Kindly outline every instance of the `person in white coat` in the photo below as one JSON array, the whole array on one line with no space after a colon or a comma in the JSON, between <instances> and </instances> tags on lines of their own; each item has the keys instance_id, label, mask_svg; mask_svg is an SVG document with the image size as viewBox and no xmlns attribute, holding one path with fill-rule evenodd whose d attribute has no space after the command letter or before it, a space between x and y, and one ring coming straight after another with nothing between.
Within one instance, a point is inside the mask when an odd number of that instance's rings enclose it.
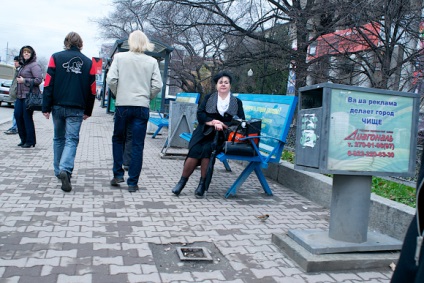
<instances>
[{"instance_id":1,"label":"person in white coat","mask_svg":"<svg viewBox=\"0 0 424 283\"><path fill-rule=\"evenodd\" d=\"M115 109L114 130L112 138L113 162L113 177L110 183L113 186L117 186L125 181L124 176L123 162L124 148L127 126L132 130L132 140L131 161L129 165L127 183L129 192L134 192L139 189L138 184L140 174L142 169L144 144L149 116L149 111L150 101L155 98L160 91L163 85L157 60L143 53L146 51L152 51L154 46L142 31L136 30L130 34L128 41L129 47L129 51L115 54L109 71L106 80L111 90L115 95Z\"/></svg>"}]
</instances>

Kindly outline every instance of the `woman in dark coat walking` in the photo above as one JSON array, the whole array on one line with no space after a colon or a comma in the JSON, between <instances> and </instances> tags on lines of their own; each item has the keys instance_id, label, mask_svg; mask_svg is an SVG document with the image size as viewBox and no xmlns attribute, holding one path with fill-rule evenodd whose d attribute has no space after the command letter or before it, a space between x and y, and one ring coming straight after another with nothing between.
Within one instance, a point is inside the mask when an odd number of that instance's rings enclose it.
<instances>
[{"instance_id":1,"label":"woman in dark coat walking","mask_svg":"<svg viewBox=\"0 0 424 283\"><path fill-rule=\"evenodd\" d=\"M215 131L223 132L232 121L234 117L245 119L245 116L241 100L231 95L231 87L232 77L229 73L224 71L214 76L213 81L215 82L217 91L206 96L197 111L197 115L198 125L194 132L189 144L189 152L185 161L181 178L172 191L175 195L179 195L185 186L189 178L197 166L201 165L201 176L198 187L195 191L195 196L199 198L203 197L206 189L205 184L205 180L210 159L213 149L213 143L215 135ZM218 148L224 141L224 134L221 134L218 143Z\"/></svg>"},{"instance_id":2,"label":"woman in dark coat walking","mask_svg":"<svg viewBox=\"0 0 424 283\"><path fill-rule=\"evenodd\" d=\"M41 84L43 80L41 67L39 65L36 61L36 54L34 49L30 46L25 46L20 49L19 58L21 66L17 75L17 98L15 102L14 111L15 118L17 123L18 131L21 141L18 145L24 148L34 147L36 143L36 139L35 128L33 118L33 110L26 109L25 99L30 90L32 84L32 89L33 93L40 93L39 85Z\"/></svg>"}]
</instances>

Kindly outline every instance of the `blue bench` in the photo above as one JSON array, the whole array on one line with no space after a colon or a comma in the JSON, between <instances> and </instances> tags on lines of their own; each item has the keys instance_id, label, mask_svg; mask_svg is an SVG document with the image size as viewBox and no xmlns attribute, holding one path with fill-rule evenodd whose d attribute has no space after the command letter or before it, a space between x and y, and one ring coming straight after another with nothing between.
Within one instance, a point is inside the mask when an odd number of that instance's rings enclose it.
<instances>
[{"instance_id":1,"label":"blue bench","mask_svg":"<svg viewBox=\"0 0 424 283\"><path fill-rule=\"evenodd\" d=\"M163 113L158 113L160 117L151 117L149 118L149 122L157 126L157 129L152 136L152 138L154 138L159 134L161 130L165 127L167 128L169 125L169 119L162 114ZM180 102L193 103L197 104L201 95L198 93L177 93L175 101Z\"/></svg>"},{"instance_id":2,"label":"blue bench","mask_svg":"<svg viewBox=\"0 0 424 283\"><path fill-rule=\"evenodd\" d=\"M184 132L183 134L182 132L179 136L184 140L188 142L190 142L192 135L192 133Z\"/></svg>"},{"instance_id":3,"label":"blue bench","mask_svg":"<svg viewBox=\"0 0 424 283\"><path fill-rule=\"evenodd\" d=\"M218 154L217 158L223 162L229 160L247 161L248 164L230 188L226 191L225 198L234 195L250 174L254 171L261 184L263 189L267 195L273 195L261 168L267 168L269 163L279 163L281 158L287 135L291 125L297 102L297 97L293 96L279 95L251 94L239 94L237 95L243 102L243 106L245 113L247 119L255 118L262 119L262 126L259 145L258 147L252 140L259 137L251 137L247 138L255 148L257 155L252 157L231 155L223 153Z\"/></svg>"}]
</instances>

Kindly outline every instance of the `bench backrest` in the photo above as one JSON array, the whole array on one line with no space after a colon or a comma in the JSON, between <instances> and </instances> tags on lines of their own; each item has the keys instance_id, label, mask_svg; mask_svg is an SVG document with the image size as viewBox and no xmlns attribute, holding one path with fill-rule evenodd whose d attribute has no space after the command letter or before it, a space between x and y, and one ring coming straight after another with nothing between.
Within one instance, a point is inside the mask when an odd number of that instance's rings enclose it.
<instances>
[{"instance_id":1,"label":"bench backrest","mask_svg":"<svg viewBox=\"0 0 424 283\"><path fill-rule=\"evenodd\" d=\"M180 102L193 103L198 104L200 98L200 94L198 93L177 93L175 101Z\"/></svg>"},{"instance_id":2,"label":"bench backrest","mask_svg":"<svg viewBox=\"0 0 424 283\"><path fill-rule=\"evenodd\" d=\"M260 140L259 148L267 153L271 153L276 146L281 142L285 142L291 125L297 102L297 97L295 96L261 94L233 94L243 101L243 108L247 119L257 118L262 120L261 136L274 138L275 139L264 138Z\"/></svg>"}]
</instances>

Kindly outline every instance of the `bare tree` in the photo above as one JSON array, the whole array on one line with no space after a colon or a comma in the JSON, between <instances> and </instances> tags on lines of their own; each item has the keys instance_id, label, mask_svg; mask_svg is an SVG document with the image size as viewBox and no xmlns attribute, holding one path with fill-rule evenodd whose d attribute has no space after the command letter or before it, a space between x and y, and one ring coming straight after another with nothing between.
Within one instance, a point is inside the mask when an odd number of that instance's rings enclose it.
<instances>
[{"instance_id":1,"label":"bare tree","mask_svg":"<svg viewBox=\"0 0 424 283\"><path fill-rule=\"evenodd\" d=\"M157 1L147 0L115 0L113 3L115 9L107 16L102 18L92 19L93 22L97 23L100 29L100 36L105 39L120 39L127 38L130 33L135 30L141 30L145 32L148 30L150 17Z\"/></svg>"},{"instance_id":2,"label":"bare tree","mask_svg":"<svg viewBox=\"0 0 424 283\"><path fill-rule=\"evenodd\" d=\"M267 0L269 1L255 0L232 1L226 0L206 0L202 1L188 0L162 0L163 3L169 1L196 9L211 13L220 19L218 25L222 28L227 28L226 34L233 36L245 36L257 41L267 43L267 46L277 46L283 56L279 58L291 62L295 65L297 77L296 84L300 86L305 84L308 71L308 65L306 62L308 47L311 39L309 39L312 20L318 15L323 14L329 10L322 5L317 5L323 2L318 0L302 1L281 1ZM269 37L265 31L279 24L289 24L291 28L292 42L295 42L295 48L278 38ZM210 25L209 22L204 21L196 23L199 25ZM320 31L317 35L317 37L325 32ZM268 56L273 53L268 51Z\"/></svg>"},{"instance_id":3,"label":"bare tree","mask_svg":"<svg viewBox=\"0 0 424 283\"><path fill-rule=\"evenodd\" d=\"M170 65L170 69L171 85L175 84L184 91L193 92L206 93L210 91L210 75L216 71L223 62L222 54L221 50L225 44L225 39L222 35L223 30L212 24L214 20L209 13L205 13L199 10L188 8L183 9L174 3L163 3L156 7L151 23L157 37L164 40L175 48L172 54L172 59ZM196 25L200 21L208 21L211 25Z\"/></svg>"},{"instance_id":4,"label":"bare tree","mask_svg":"<svg viewBox=\"0 0 424 283\"><path fill-rule=\"evenodd\" d=\"M345 3L345 9L338 12L341 19L335 32L318 37L315 42L311 44L317 54L309 58L310 68L315 82L327 80L338 83L353 84L386 89L411 91L413 87L412 83L414 67L421 53L422 49L418 48L419 36L419 24L422 20L421 12L422 8L422 1L410 0L381 1L363 1L359 3Z\"/></svg>"},{"instance_id":5,"label":"bare tree","mask_svg":"<svg viewBox=\"0 0 424 283\"><path fill-rule=\"evenodd\" d=\"M422 1L416 0L379 0L375 1L365 0L360 1L332 0L295 0L291 1L281 0L246 0L242 1L220 0L172 0L172 2L209 12L221 18L225 27L230 28L229 34L238 35L243 35L256 40L278 45L285 54L286 59L290 60L296 71L296 87L307 85L307 77L311 78L310 82L334 81L345 82L349 81L353 84L368 83L371 87L396 89L408 89L408 78L412 73L411 65L418 56L416 45L418 38L418 25L422 20ZM367 45L363 50L341 49L334 45L328 49L329 53L309 59L310 47L319 40L323 40L322 36L348 29L358 34L356 37L338 35L338 40L330 44L337 44L341 41L350 42L345 46ZM293 47L284 44L258 31L272 27L278 24L286 24L290 25ZM365 25L369 23L373 24L371 29ZM197 24L209 25L206 21ZM377 42L370 39L378 36ZM340 81L339 76L345 77Z\"/></svg>"},{"instance_id":6,"label":"bare tree","mask_svg":"<svg viewBox=\"0 0 424 283\"><path fill-rule=\"evenodd\" d=\"M113 39L124 38L134 29L141 29L154 38L162 41L175 48L172 54L169 85L178 87L184 91L206 93L211 91L210 77L220 69L229 68L239 77L241 65L255 64L260 66L255 68L256 81L261 81L263 86L269 86L263 82L267 79L273 81L270 77L284 65L280 64L278 68L271 67L270 62L275 63L282 58L279 46L272 47L273 43L266 43L252 39L250 46L255 51L241 52L238 44L247 44L245 36L229 27L221 17L209 11L165 1L143 1L121 0L113 2L117 10L107 17L95 20L101 29L103 38ZM258 13L252 7L248 7L247 13ZM276 92L281 91L281 87L270 86ZM268 68L273 71L263 71ZM263 26L261 31L256 31L264 33ZM245 9L242 5L238 8Z\"/></svg>"},{"instance_id":7,"label":"bare tree","mask_svg":"<svg viewBox=\"0 0 424 283\"><path fill-rule=\"evenodd\" d=\"M8 47L7 52L5 60L8 63L13 63L13 61L14 57L19 55L19 53L20 49L18 48L12 47L14 48L9 48Z\"/></svg>"},{"instance_id":8,"label":"bare tree","mask_svg":"<svg viewBox=\"0 0 424 283\"><path fill-rule=\"evenodd\" d=\"M281 76L281 81L285 80L289 62L296 73L296 88L308 84L328 81L382 88L405 90L411 90L410 80L414 72L414 66L421 53L417 50L418 36L418 26L421 21L422 0L364 0L351 2L346 0L204 0L147 0L141 1L121 0L114 2L117 10L106 19L99 19L105 38L120 37L136 28L142 29L176 48L171 65L171 75L184 91L197 91L204 93L211 73L222 68L232 68L241 80L246 79L246 70L255 69L254 78L258 91L277 92L283 90L281 86L266 88L270 81L275 81L277 76ZM313 54L312 49L319 51L319 56ZM285 32L279 34L274 32L279 30Z\"/></svg>"},{"instance_id":9,"label":"bare tree","mask_svg":"<svg viewBox=\"0 0 424 283\"><path fill-rule=\"evenodd\" d=\"M49 62L47 58L45 57L37 57L37 62L40 66L42 70L42 74L44 78L47 71L48 63Z\"/></svg>"}]
</instances>

